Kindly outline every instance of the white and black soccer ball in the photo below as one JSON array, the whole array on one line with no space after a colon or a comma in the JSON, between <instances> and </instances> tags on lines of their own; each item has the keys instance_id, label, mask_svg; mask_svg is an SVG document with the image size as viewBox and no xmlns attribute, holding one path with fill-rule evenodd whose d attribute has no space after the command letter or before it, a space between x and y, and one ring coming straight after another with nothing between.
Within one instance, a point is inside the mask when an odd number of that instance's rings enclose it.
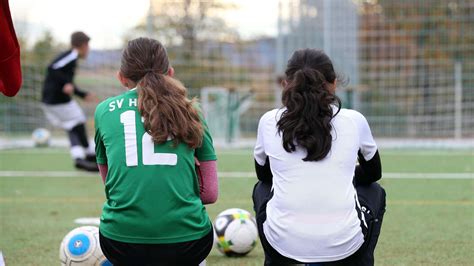
<instances>
[{"instance_id":1,"label":"white and black soccer ball","mask_svg":"<svg viewBox=\"0 0 474 266\"><path fill-rule=\"evenodd\" d=\"M216 245L219 251L229 257L240 256L244 256L250 252L255 247L258 236L258 232L256 222L253 216L246 210L235 208L231 208L220 213L216 218L214 224Z\"/></svg>"},{"instance_id":2,"label":"white and black soccer ball","mask_svg":"<svg viewBox=\"0 0 474 266\"><path fill-rule=\"evenodd\" d=\"M82 226L71 231L64 237L60 246L60 256L61 266L113 266L104 256L100 247L99 238L99 229L95 226Z\"/></svg>"},{"instance_id":3,"label":"white and black soccer ball","mask_svg":"<svg viewBox=\"0 0 474 266\"><path fill-rule=\"evenodd\" d=\"M34 130L32 134L32 139L36 147L44 147L49 146L50 142L51 136L50 132L47 129L43 128L38 128Z\"/></svg>"}]
</instances>

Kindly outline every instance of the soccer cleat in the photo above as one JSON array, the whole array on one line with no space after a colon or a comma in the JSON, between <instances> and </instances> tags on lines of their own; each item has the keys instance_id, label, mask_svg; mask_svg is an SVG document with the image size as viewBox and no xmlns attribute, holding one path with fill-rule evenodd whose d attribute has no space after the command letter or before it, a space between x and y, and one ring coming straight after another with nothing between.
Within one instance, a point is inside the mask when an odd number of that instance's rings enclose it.
<instances>
[{"instance_id":1,"label":"soccer cleat","mask_svg":"<svg viewBox=\"0 0 474 266\"><path fill-rule=\"evenodd\" d=\"M87 161L96 163L96 155L94 154L90 154L92 155L86 155L86 159Z\"/></svg>"},{"instance_id":2,"label":"soccer cleat","mask_svg":"<svg viewBox=\"0 0 474 266\"><path fill-rule=\"evenodd\" d=\"M86 159L76 159L75 162L75 166L78 170L79 169L92 172L98 172L99 170L97 164L94 162L87 161Z\"/></svg>"}]
</instances>

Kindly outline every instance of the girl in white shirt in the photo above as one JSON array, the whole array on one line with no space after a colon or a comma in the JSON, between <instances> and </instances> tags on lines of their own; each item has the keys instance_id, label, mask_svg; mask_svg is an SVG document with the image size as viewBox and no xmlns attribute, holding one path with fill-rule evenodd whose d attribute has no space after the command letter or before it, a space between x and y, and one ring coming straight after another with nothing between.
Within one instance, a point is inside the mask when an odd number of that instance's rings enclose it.
<instances>
[{"instance_id":1,"label":"girl in white shirt","mask_svg":"<svg viewBox=\"0 0 474 266\"><path fill-rule=\"evenodd\" d=\"M263 115L259 122L257 141L254 152L256 170L259 181L255 187L253 195L254 205L261 242L265 252L265 265L289 265L297 263L318 263L318 265L374 265L373 254L380 230L385 207L385 190L375 182L381 178L381 165L377 147L365 117L357 111L341 108L341 102L335 94L337 79L331 60L322 51L313 49L297 50L288 62L285 80L281 83L284 89L282 96L283 108L272 110Z\"/></svg>"}]
</instances>

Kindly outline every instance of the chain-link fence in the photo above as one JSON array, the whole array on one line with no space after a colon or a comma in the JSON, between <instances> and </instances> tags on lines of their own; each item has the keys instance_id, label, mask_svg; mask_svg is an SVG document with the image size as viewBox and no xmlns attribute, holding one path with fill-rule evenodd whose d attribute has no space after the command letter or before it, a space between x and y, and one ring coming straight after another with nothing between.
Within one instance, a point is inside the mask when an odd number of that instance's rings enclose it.
<instances>
[{"instance_id":1,"label":"chain-link fence","mask_svg":"<svg viewBox=\"0 0 474 266\"><path fill-rule=\"evenodd\" d=\"M469 0L444 1L438 0L364 0L279 0L279 18L275 17L278 36L243 40L237 37L209 38L210 34L190 38L186 30L181 41L165 42L177 77L188 87L191 96L202 96L204 110L214 135L229 142L248 137L255 137L259 117L268 110L280 106L280 87L276 79L284 72L286 61L295 49L306 47L323 49L332 58L337 70L350 81L347 87L338 89L344 105L359 110L367 117L376 137L415 138L444 138L455 139L474 138L474 2ZM49 127L41 109L40 98L47 62L37 63L29 57L23 59L23 86L18 96L12 99L0 97L0 132L4 135L28 135L36 127ZM85 90L95 92L101 99L118 94L123 91L115 77L120 61L121 49L111 50L93 50L86 61L81 62L76 78L76 83ZM146 23L161 19L160 14L153 17L144 20L144 31L135 35L148 35L159 39L164 38ZM84 105L89 118L93 115L95 104ZM92 129L92 119L88 122Z\"/></svg>"}]
</instances>

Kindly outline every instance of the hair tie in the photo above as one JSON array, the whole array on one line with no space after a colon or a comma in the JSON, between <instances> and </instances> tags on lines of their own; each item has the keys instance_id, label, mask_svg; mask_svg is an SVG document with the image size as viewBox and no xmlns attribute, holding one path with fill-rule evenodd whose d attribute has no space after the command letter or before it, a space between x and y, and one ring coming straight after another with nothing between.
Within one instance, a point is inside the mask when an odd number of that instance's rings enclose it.
<instances>
[{"instance_id":1,"label":"hair tie","mask_svg":"<svg viewBox=\"0 0 474 266\"><path fill-rule=\"evenodd\" d=\"M166 75L168 72L168 68L163 74L162 72L161 74L159 69L155 69L151 68L152 69L143 69L143 72L145 72L145 74L152 73L156 73L160 75Z\"/></svg>"}]
</instances>

